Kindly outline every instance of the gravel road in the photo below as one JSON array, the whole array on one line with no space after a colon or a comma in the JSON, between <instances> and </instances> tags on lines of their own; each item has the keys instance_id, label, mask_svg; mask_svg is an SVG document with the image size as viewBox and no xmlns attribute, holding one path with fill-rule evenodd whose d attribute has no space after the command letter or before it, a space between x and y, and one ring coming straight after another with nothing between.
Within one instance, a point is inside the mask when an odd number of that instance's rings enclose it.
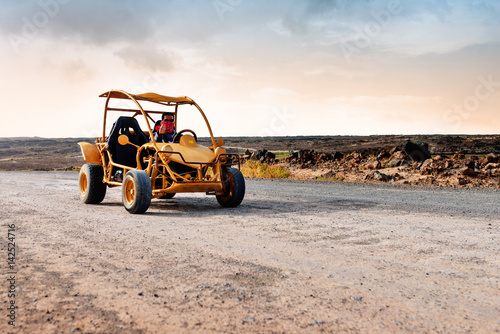
<instances>
[{"instance_id":1,"label":"gravel road","mask_svg":"<svg viewBox=\"0 0 500 334\"><path fill-rule=\"evenodd\" d=\"M2 240L1 328L13 333L70 333L268 332L285 333L308 332L365 332L374 333L401 332L490 333L500 331L500 194L498 190L445 189L362 184L257 180L246 180L247 191L242 206L231 209L220 208L215 198L199 194L181 194L169 200L154 200L145 215L129 215L122 206L120 188L111 188L100 206L80 203L77 186L78 173L73 172L0 172ZM16 253L14 274L7 267L7 237L9 224L15 224ZM16 306L15 328L8 324L8 307L13 300ZM14 275L15 297L7 297L13 285L6 280Z\"/></svg>"}]
</instances>

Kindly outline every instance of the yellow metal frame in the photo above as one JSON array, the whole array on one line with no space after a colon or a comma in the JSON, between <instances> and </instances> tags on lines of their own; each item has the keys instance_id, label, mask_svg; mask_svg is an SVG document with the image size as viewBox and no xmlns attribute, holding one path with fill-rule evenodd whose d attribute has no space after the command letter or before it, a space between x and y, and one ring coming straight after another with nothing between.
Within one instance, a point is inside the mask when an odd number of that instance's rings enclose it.
<instances>
[{"instance_id":1,"label":"yellow metal frame","mask_svg":"<svg viewBox=\"0 0 500 334\"><path fill-rule=\"evenodd\" d=\"M134 95L120 90L112 90L99 95L106 98L104 110L103 129L102 137L97 137L94 145L89 143L79 143L81 147L84 158L87 162L102 165L104 170L103 182L111 186L122 186L122 182L113 178L115 171L119 168L123 169L123 176L130 170L136 168L115 163L106 147L108 139L106 135L106 124L109 111L116 111L128 113L134 113L132 117L142 115L146 122L151 142L145 144L137 149L137 169L142 169L141 154L144 150L154 151L154 155L150 153L143 162L147 165L145 170L149 176L152 184L152 196L156 198L170 193L191 192L205 192L209 194L223 194L227 180L222 180L222 166L237 163L240 168L239 155L226 154L222 140L215 141L211 127L205 114L198 104L189 97L172 97L151 93ZM177 129L177 122L178 106L187 104L195 106L204 119L210 135L212 146L208 148L211 153L206 149L196 144L172 144L182 151L162 150L166 145L155 141L150 123L156 124L150 114L161 114L166 111L158 111L144 110L139 101L148 101L164 106L174 108L174 121ZM110 99L129 99L135 103L137 109L114 108L109 106ZM173 161L185 165L196 171L196 173L179 174L173 171L168 164ZM202 152L206 155L204 161L186 161L184 155L192 152Z\"/></svg>"}]
</instances>

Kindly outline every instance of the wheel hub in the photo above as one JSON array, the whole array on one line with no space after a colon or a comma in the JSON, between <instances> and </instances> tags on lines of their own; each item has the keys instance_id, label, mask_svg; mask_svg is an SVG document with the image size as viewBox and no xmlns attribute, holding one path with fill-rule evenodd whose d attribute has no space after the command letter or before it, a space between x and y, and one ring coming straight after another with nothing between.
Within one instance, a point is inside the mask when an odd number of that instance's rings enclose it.
<instances>
[{"instance_id":1,"label":"wheel hub","mask_svg":"<svg viewBox=\"0 0 500 334\"><path fill-rule=\"evenodd\" d=\"M135 197L135 191L134 182L133 184L132 180L128 179L125 184L124 186L125 188L125 199L129 204L132 203Z\"/></svg>"},{"instance_id":2,"label":"wheel hub","mask_svg":"<svg viewBox=\"0 0 500 334\"><path fill-rule=\"evenodd\" d=\"M82 173L80 178L80 182L79 187L80 185L80 191L82 194L86 192L87 188L87 177L85 173Z\"/></svg>"}]
</instances>

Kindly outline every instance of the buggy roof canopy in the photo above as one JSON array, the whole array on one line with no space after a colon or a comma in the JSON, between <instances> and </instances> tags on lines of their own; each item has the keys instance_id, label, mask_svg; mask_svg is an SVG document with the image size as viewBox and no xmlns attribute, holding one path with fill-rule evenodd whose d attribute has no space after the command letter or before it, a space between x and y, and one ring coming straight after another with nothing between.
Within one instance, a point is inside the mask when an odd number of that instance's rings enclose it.
<instances>
[{"instance_id":1,"label":"buggy roof canopy","mask_svg":"<svg viewBox=\"0 0 500 334\"><path fill-rule=\"evenodd\" d=\"M163 104L194 104L193 100L187 96L175 97L166 96L154 93L147 93L134 95L123 91L113 90L99 95L99 97L113 98L124 99L132 99L146 101Z\"/></svg>"}]
</instances>

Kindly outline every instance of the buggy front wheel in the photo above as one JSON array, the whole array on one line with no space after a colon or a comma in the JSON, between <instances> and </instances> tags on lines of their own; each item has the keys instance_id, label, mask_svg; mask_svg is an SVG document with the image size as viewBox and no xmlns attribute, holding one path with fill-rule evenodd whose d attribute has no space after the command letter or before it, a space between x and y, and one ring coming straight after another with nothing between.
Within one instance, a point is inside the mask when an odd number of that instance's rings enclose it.
<instances>
[{"instance_id":1,"label":"buggy front wheel","mask_svg":"<svg viewBox=\"0 0 500 334\"><path fill-rule=\"evenodd\" d=\"M122 199L125 209L132 214L137 214L144 213L150 206L152 195L152 189L150 180L147 173L142 170L129 170L125 176L122 185Z\"/></svg>"},{"instance_id":2,"label":"buggy front wheel","mask_svg":"<svg viewBox=\"0 0 500 334\"><path fill-rule=\"evenodd\" d=\"M242 201L244 197L245 193L245 183L244 178L242 174L238 169L234 168L224 168L222 172L223 177L223 181L226 181L225 188L225 193L221 195L217 195L216 197L219 204L224 207L235 207L239 205Z\"/></svg>"},{"instance_id":3,"label":"buggy front wheel","mask_svg":"<svg viewBox=\"0 0 500 334\"><path fill-rule=\"evenodd\" d=\"M86 163L81 169L79 175L79 182L80 198L84 203L89 204L97 204L101 203L105 196L107 186L103 181L104 171L101 165Z\"/></svg>"}]
</instances>

